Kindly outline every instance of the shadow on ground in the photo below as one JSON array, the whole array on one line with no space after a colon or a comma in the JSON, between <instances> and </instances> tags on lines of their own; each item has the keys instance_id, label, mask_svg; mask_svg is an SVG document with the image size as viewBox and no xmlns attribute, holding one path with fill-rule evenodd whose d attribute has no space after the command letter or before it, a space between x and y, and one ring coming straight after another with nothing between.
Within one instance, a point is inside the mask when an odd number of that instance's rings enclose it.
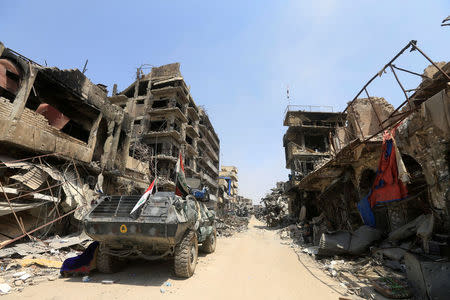
<instances>
[{"instance_id":1,"label":"shadow on ground","mask_svg":"<svg viewBox=\"0 0 450 300\"><path fill-rule=\"evenodd\" d=\"M137 285L142 286L161 286L167 281L180 281L187 280L184 278L179 278L175 276L173 269L173 259L169 259L165 260L150 261L142 260L134 260L128 261L122 270L113 274L105 274L95 271L89 274L90 280L84 284L102 284L102 280L110 280L114 281L114 284ZM62 279L66 282L81 282L83 277L79 275ZM199 258L205 257L207 255L199 252Z\"/></svg>"}]
</instances>

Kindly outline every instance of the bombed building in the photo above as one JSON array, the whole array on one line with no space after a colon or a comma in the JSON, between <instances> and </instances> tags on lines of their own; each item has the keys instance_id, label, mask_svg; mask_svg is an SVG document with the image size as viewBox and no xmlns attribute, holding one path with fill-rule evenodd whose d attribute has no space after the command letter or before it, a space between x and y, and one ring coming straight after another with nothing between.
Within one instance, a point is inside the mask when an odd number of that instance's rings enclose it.
<instances>
[{"instance_id":1,"label":"bombed building","mask_svg":"<svg viewBox=\"0 0 450 300\"><path fill-rule=\"evenodd\" d=\"M179 63L176 63L153 68L149 74L143 75L138 71L137 80L122 92L111 97L111 101L123 107L132 117L132 132L129 143L130 156L139 158L139 151L135 150L147 146L149 152L150 172L159 179L160 190L171 190L175 189L174 178L174 172L179 153L183 152L185 172L187 177L200 179L203 185L208 187L213 200L217 201L218 186L220 141L204 109L196 105L181 74Z\"/></svg>"},{"instance_id":2,"label":"bombed building","mask_svg":"<svg viewBox=\"0 0 450 300\"><path fill-rule=\"evenodd\" d=\"M220 141L204 109L196 105L181 75L178 63L155 68L147 75L138 72L136 81L119 94L115 85L112 96L108 97L106 87L101 84L94 84L78 69L61 70L55 67L42 66L0 43L0 240L2 247L23 237L35 234L67 233L79 230L79 222L99 194L140 194L146 189L153 178L158 176L160 190L174 190L174 169L180 150L184 158L186 176L196 178L211 191L211 200L217 200Z\"/></svg>"},{"instance_id":3,"label":"bombed building","mask_svg":"<svg viewBox=\"0 0 450 300\"><path fill-rule=\"evenodd\" d=\"M415 41L411 42L367 82L342 113L325 113L317 108L313 113L302 108L293 111L291 106L286 111L284 125L289 127L283 139L286 156L286 168L291 170L285 193L289 198L289 214L298 225L305 241L309 241L318 248L319 255L351 254L360 255L378 240L387 239L377 245L381 254L386 248L399 250L403 254L394 258L406 265L407 279L421 297L438 297L447 291L443 282L429 274L439 271L443 277L448 264L450 225L449 175L450 101L450 63L435 63L418 48ZM395 108L387 99L368 95L367 86L378 77L382 77L385 72L390 72L405 96L404 102ZM421 74L398 67L393 62L407 49L415 50L431 63ZM421 77L422 81L417 88L405 90L398 76L397 72L404 72ZM436 257L441 258L440 263L436 263Z\"/></svg>"},{"instance_id":4,"label":"bombed building","mask_svg":"<svg viewBox=\"0 0 450 300\"><path fill-rule=\"evenodd\" d=\"M219 195L222 208L230 209L237 203L239 190L238 175L238 168L234 166L221 166L221 169L219 173Z\"/></svg>"}]
</instances>

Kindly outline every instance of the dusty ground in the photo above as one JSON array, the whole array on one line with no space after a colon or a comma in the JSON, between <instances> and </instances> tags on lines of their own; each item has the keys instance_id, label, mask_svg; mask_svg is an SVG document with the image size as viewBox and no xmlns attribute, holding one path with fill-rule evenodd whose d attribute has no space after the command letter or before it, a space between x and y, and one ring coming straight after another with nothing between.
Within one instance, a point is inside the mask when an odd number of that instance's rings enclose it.
<instances>
[{"instance_id":1,"label":"dusty ground","mask_svg":"<svg viewBox=\"0 0 450 300\"><path fill-rule=\"evenodd\" d=\"M338 299L340 295L332 289L336 283L323 276L320 281L309 273L307 269L300 263L294 251L287 245L281 243L276 231L266 230L258 220L251 218L248 231L237 234L230 238L219 238L215 254L201 255L194 275L191 279L182 280L175 278L171 270L172 263L168 261L150 262L137 261L132 263L120 273L109 275L92 273L90 282L83 282L80 277L43 282L38 285L27 287L20 293L16 293L0 297L3 299L63 299L122 299L126 298L145 299L301 299ZM115 284L105 285L100 282L106 279L114 280ZM163 286L168 281L172 286ZM160 292L163 287L164 293Z\"/></svg>"}]
</instances>

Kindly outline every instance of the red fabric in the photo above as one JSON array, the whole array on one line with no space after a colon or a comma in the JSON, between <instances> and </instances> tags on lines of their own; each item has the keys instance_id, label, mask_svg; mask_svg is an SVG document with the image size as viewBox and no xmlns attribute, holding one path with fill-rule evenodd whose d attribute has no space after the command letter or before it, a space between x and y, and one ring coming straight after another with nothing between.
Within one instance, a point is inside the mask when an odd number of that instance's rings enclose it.
<instances>
[{"instance_id":1,"label":"red fabric","mask_svg":"<svg viewBox=\"0 0 450 300\"><path fill-rule=\"evenodd\" d=\"M399 181L395 149L395 144L391 140L383 141L381 157L379 161L376 179L375 179L369 200L371 208L380 203L401 200L407 196L407 188L400 179Z\"/></svg>"}]
</instances>

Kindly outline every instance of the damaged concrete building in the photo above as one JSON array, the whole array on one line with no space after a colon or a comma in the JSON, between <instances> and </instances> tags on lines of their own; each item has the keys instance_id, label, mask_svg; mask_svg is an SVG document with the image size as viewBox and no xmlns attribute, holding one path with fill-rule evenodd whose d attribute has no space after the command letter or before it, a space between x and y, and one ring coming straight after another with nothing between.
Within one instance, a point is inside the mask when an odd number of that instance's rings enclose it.
<instances>
[{"instance_id":1,"label":"damaged concrete building","mask_svg":"<svg viewBox=\"0 0 450 300\"><path fill-rule=\"evenodd\" d=\"M207 186L213 201L217 202L218 188L220 141L214 129L204 108L197 106L192 97L190 91L181 74L179 62L159 67L153 67L150 73L144 76L139 68L137 75L137 80L119 94L114 91L111 101L125 109L132 118L132 133L129 138L130 156L140 158L139 149L146 146L149 150L150 172L158 177L160 190L171 190L175 189L174 172L180 149L183 154L186 177L200 179L203 186Z\"/></svg>"},{"instance_id":2,"label":"damaged concrete building","mask_svg":"<svg viewBox=\"0 0 450 300\"><path fill-rule=\"evenodd\" d=\"M295 188L301 180L311 172L329 160L334 150L331 138L334 136L338 129L344 126L345 118L345 114L332 112L332 107L308 106L297 106L289 105L286 110L283 125L288 127L283 139L283 144L285 151L286 168L290 170L289 181L287 181L285 188L288 194L295 195ZM301 211L296 202L289 201L289 208L292 213Z\"/></svg>"},{"instance_id":3,"label":"damaged concrete building","mask_svg":"<svg viewBox=\"0 0 450 300\"><path fill-rule=\"evenodd\" d=\"M221 169L219 173L219 196L222 208L229 210L233 208L236 203L237 203L239 190L238 175L238 168L234 166L221 166Z\"/></svg>"},{"instance_id":4,"label":"damaged concrete building","mask_svg":"<svg viewBox=\"0 0 450 300\"><path fill-rule=\"evenodd\" d=\"M291 172L286 193L290 199L290 215L302 224L304 232L311 232L311 242L323 250L330 246L330 232L350 232L356 241L359 231L369 225L360 203L370 202L369 209L373 215L372 227L381 234L374 239L389 238L377 246L384 248L407 247L408 259L401 255L401 261L405 261L408 280L421 296L438 299L442 292L449 292L437 278L431 279L428 271L417 272L425 260L429 269L439 269L432 257L441 257L441 262L448 261L450 250L450 187L449 183L450 145L450 63L434 63L411 41L405 48L366 84L341 114L335 114L327 129L322 129L324 139L307 137L303 140L300 133L303 129L305 120L310 121L305 111L287 111L284 125L290 126L283 140L286 153L286 166ZM367 92L367 87L375 79L390 70L407 99L396 109L386 99L370 96ZM403 69L394 65L394 60L408 48L419 52L432 63L422 74ZM400 185L404 184L406 193L400 197L391 199L389 190L382 190L387 184L381 176L388 168L383 164L392 152L396 152L392 176ZM397 75L400 70L423 78L417 89L405 90ZM312 162L318 160L314 157L326 158L322 163L305 165L304 157L309 151ZM369 202L378 189L386 201ZM322 145L317 147L319 151L306 149L306 145L321 141ZM352 253L352 243L348 242L348 249L338 253ZM426 234L418 232L425 229ZM363 91L367 97L361 97Z\"/></svg>"},{"instance_id":5,"label":"damaged concrete building","mask_svg":"<svg viewBox=\"0 0 450 300\"><path fill-rule=\"evenodd\" d=\"M209 188L213 201L217 197L220 142L204 109L196 106L180 73L178 63L152 69L149 75L138 74L136 82L119 94L115 85L112 97L108 97L105 85L92 83L79 69L61 70L55 67L42 66L0 43L0 248L30 234L70 233L80 229L79 222L99 194L142 194L156 174L160 179L162 190L174 189L173 174L179 150L183 152L185 159L186 175L200 179Z\"/></svg>"}]
</instances>

